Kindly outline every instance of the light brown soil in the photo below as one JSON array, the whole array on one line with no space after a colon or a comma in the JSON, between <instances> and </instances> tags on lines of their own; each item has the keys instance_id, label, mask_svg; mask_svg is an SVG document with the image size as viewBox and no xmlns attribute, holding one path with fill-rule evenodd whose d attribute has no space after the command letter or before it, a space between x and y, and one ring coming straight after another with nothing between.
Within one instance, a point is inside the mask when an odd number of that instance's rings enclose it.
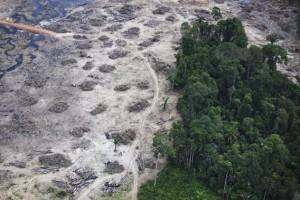
<instances>
[{"instance_id":1,"label":"light brown soil","mask_svg":"<svg viewBox=\"0 0 300 200\"><path fill-rule=\"evenodd\" d=\"M46 55L38 51L34 52L37 57L34 64L24 65L15 71L5 74L0 83L0 112L0 128L5 134L0 144L0 176L5 181L0 183L0 198L25 199L51 199L58 191L63 190L76 199L101 199L101 195L108 195L102 190L107 182L121 184L132 183L132 187L126 198L136 200L139 186L158 172L148 167L140 172L141 162L154 160L152 150L152 140L155 132L170 129L173 122L180 120L175 106L179 96L171 89L167 77L168 67L174 67L176 50L180 37L180 26L183 22L196 20L200 8L204 14L217 4L211 2L207 6L173 0L97 0L93 3L69 11L66 17L53 22L44 22L46 28L65 26L66 34L54 34L58 39L49 38L39 43L47 51ZM136 131L136 138L127 145L119 144L116 153L113 139L106 137L114 133L121 133L131 128ZM267 32L261 32L251 25L251 19L244 22L251 44L264 44ZM241 9L236 1L231 1L224 4L218 4L225 16L237 16ZM106 173L105 168L109 162L117 163L125 168L117 174ZM76 176L76 171L87 168L93 171L89 172L94 178L86 182ZM19 96L20 91L33 98L36 103L21 107ZM128 112L128 106L140 101L148 101L147 107L134 112ZM50 112L49 108L57 102L64 102L68 106L58 112ZM79 127L85 127L87 131L76 137L69 133ZM170 8L165 14L153 14L153 10L162 6ZM159 41L141 48L139 44L150 39L159 37ZM38 158L46 158L59 159L47 161L51 167L43 168ZM104 65L116 66L108 73L101 73L98 68ZM124 36L124 32L134 27L136 34L132 37ZM106 107L93 116L91 112L100 104ZM162 110L164 97L169 97L168 109ZM26 162L25 168L18 168L7 163L22 163ZM81 68L88 62L93 62L94 67L87 70ZM114 90L119 85L131 85L123 91ZM83 92L81 83L94 83ZM137 86L142 82L148 82L150 86L142 89ZM63 66L61 62L71 58L77 60ZM55 169L55 163L68 163ZM158 62L152 62L158 60L166 65L156 66ZM97 39L104 35L108 37L103 41ZM124 40L123 45L119 46L117 40ZM159 165L163 167L165 161L161 160ZM94 19L101 19L107 17L103 22ZM22 32L15 34L21 38ZM206 16L207 20L212 20L210 16Z\"/></svg>"}]
</instances>

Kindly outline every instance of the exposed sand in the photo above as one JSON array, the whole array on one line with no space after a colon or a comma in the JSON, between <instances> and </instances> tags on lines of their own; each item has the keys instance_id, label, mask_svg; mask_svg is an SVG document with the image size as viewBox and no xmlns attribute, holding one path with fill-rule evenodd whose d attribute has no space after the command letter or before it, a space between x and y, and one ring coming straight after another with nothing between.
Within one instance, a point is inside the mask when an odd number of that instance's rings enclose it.
<instances>
[{"instance_id":1,"label":"exposed sand","mask_svg":"<svg viewBox=\"0 0 300 200\"><path fill-rule=\"evenodd\" d=\"M4 89L1 93L1 116L0 127L11 135L11 129L17 132L0 144L0 184L0 199L53 199L60 190L69 192L66 198L77 199L100 199L109 194L106 182L121 184L128 184L132 187L124 198L136 200L139 186L157 172L152 169L156 161L153 157L151 144L154 132L168 130L179 117L176 111L177 94L171 90L167 77L168 70L174 66L176 50L180 37L180 26L183 22L194 20L202 9L202 15L211 21L211 17L206 13L216 4L212 2L207 6L172 0L131 0L98 0L92 4L69 11L68 17L52 22L43 22L49 26L44 27L58 32L61 24L68 34L61 34L59 39L50 38L40 43L43 53L36 51L32 52L37 56L34 62L23 65L16 70L5 74L1 81ZM52 155L56 153L62 154L73 163L69 166L54 168L44 168L38 158L44 155ZM113 139L107 137L114 133L123 133L128 128L136 131L136 139L127 145L119 144L115 153ZM258 31L246 20L247 30L251 42L258 44L263 43L265 34ZM236 16L240 11L236 1L219 5L226 16ZM110 174L105 172L107 163L116 161L125 168L121 172ZM97 178L86 180L81 179L75 170L89 168ZM25 84L29 77L37 72L42 85L40 88ZM128 109L132 104L143 101L149 103L143 110L129 113ZM79 127L86 127L91 130L84 133L82 137L74 137L69 131ZM24 102L20 102L24 93L37 100L36 103L24 106ZM99 104L106 106L105 110L94 116L90 113ZM120 18L129 16L130 20L116 21L119 11L127 4L132 6L122 9ZM101 72L97 69L104 64L114 66L110 71ZM26 167L15 167L8 163L22 161L26 163ZM134 32L126 36L126 30L137 26L139 33ZM126 85L130 87L123 91L116 91L115 86ZM169 97L167 109L162 109L164 97ZM144 81L149 82L149 88L140 88L139 84ZM62 106L54 109L57 113L49 111L52 106L58 103ZM82 68L88 62L92 62L94 66L87 69ZM158 15L152 12L162 6L169 8L157 11ZM161 160L158 165L163 166L165 161ZM111 25L118 25L113 31ZM93 20L103 18L103 22ZM80 38L72 38L79 33ZM88 80L90 85L82 85ZM120 51L112 53L115 49ZM22 37L22 33L18 33Z\"/></svg>"}]
</instances>

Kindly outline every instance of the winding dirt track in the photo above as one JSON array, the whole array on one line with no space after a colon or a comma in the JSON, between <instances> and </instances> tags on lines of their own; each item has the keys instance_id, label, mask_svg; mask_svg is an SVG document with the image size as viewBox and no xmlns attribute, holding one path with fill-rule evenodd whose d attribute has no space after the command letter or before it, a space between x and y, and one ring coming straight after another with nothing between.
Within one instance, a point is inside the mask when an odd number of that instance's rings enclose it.
<instances>
[{"instance_id":1,"label":"winding dirt track","mask_svg":"<svg viewBox=\"0 0 300 200\"><path fill-rule=\"evenodd\" d=\"M77 199L79 200L83 200L87 199L87 196L94 190L100 186L101 186L106 182L110 180L115 179L120 181L127 176L128 176L129 172L132 172L133 176L133 184L132 188L131 195L132 200L137 200L138 189L139 185L138 183L139 181L138 168L137 159L139 155L138 149L136 148L141 146L141 142L137 136L137 138L132 145L127 153L131 157L130 162L126 169L123 173L119 174L111 175L106 176L105 178L99 179L94 182L88 187L83 191L81 193L78 197ZM153 79L154 89L155 90L153 99L151 105L147 110L140 122L139 125L139 136L143 135L145 134L145 130L144 130L147 119L155 107L156 104L159 98L159 90L160 90L157 76L155 72L145 57L141 54L137 55L142 59L148 71L151 75L152 79Z\"/></svg>"},{"instance_id":2,"label":"winding dirt track","mask_svg":"<svg viewBox=\"0 0 300 200\"><path fill-rule=\"evenodd\" d=\"M132 200L137 200L138 189L139 185L139 180L137 159L139 155L139 151L137 147L142 147L140 137L145 134L145 127L147 120L149 116L153 110L159 98L159 89L160 91L158 79L156 74L147 60L140 52L137 56L142 60L151 76L153 80L154 88L154 96L151 105L147 110L144 115L139 124L139 131L138 135L139 135L132 145L127 153L130 158L129 164L124 172L120 174L109 175L101 179L99 179L94 182L80 193L77 199L79 200L83 200L87 199L88 195L96 189L103 185L106 182L110 180L115 179L120 181L124 178L128 176L129 172L132 172L133 176L133 185L131 193ZM35 33L37 33L56 38L60 38L60 39L69 37L75 35L72 33L63 33L63 34L32 26L13 22L2 20L0 20L0 25L5 26L15 27L15 28Z\"/></svg>"},{"instance_id":3,"label":"winding dirt track","mask_svg":"<svg viewBox=\"0 0 300 200\"><path fill-rule=\"evenodd\" d=\"M139 132L140 136L145 134L145 125L148 117L151 113L155 106L159 98L159 89L160 91L158 79L156 74L152 67L150 66L149 62L145 62L146 58L141 54L140 56L142 57L149 72L150 73L153 80L155 92L154 93L154 97L151 104L150 108L148 109L140 123L139 130ZM138 169L137 162L136 162L138 154L136 154L134 158L132 160L134 163L131 170L133 173L133 181L132 196L132 200L137 200L138 188ZM138 143L140 143L139 146L142 146L140 141L138 137ZM135 149L134 145L133 148Z\"/></svg>"}]
</instances>

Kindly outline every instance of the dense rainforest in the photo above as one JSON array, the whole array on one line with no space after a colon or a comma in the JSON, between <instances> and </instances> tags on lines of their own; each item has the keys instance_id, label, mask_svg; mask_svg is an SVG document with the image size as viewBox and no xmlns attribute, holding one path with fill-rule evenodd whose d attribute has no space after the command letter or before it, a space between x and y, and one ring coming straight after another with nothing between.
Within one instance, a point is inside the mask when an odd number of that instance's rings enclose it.
<instances>
[{"instance_id":1,"label":"dense rainforest","mask_svg":"<svg viewBox=\"0 0 300 200\"><path fill-rule=\"evenodd\" d=\"M272 42L262 47L248 45L247 38L241 22L235 18L219 21L215 24L210 24L200 18L192 24L186 23L182 25L182 35L181 46L177 56L176 69L170 74L170 80L175 89L179 91L182 95L178 103L178 109L182 117L182 121L175 123L169 133L158 133L154 139L154 145L156 156L167 156L169 163L168 168L162 171L154 185L149 183L142 187L139 196L139 200L150 199L174 200L193 199L221 199L274 200L299 200L300 167L300 88L275 69L277 64L287 62L287 52ZM203 198L197 193L187 192L186 196L180 198L178 183L185 189L188 180L193 181L195 179L214 194L209 193L207 198ZM184 176L192 178L170 183L171 176L167 174L180 174L184 172ZM167 184L175 190L165 189ZM188 183L194 187L195 183Z\"/></svg>"}]
</instances>

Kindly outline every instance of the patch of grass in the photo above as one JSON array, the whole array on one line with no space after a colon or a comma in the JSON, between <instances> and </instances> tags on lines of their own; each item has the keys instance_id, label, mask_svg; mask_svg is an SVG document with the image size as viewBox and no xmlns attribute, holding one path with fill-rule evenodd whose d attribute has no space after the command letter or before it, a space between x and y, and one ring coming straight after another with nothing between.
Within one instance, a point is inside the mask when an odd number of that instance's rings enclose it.
<instances>
[{"instance_id":1,"label":"patch of grass","mask_svg":"<svg viewBox=\"0 0 300 200\"><path fill-rule=\"evenodd\" d=\"M148 182L148 183L141 187L139 192L138 199L141 200L219 200L220 198L210 191L203 186L194 176L187 172L179 169L170 167L167 167L159 174L155 188L153 181Z\"/></svg>"},{"instance_id":2,"label":"patch of grass","mask_svg":"<svg viewBox=\"0 0 300 200\"><path fill-rule=\"evenodd\" d=\"M49 187L47 191L48 192L50 196L49 195L49 199L54 200L61 200L66 199L70 196L69 195L66 191L61 190L57 188Z\"/></svg>"},{"instance_id":3,"label":"patch of grass","mask_svg":"<svg viewBox=\"0 0 300 200\"><path fill-rule=\"evenodd\" d=\"M60 191L56 193L56 197L59 198L64 198L68 195L67 192L63 191Z\"/></svg>"}]
</instances>

